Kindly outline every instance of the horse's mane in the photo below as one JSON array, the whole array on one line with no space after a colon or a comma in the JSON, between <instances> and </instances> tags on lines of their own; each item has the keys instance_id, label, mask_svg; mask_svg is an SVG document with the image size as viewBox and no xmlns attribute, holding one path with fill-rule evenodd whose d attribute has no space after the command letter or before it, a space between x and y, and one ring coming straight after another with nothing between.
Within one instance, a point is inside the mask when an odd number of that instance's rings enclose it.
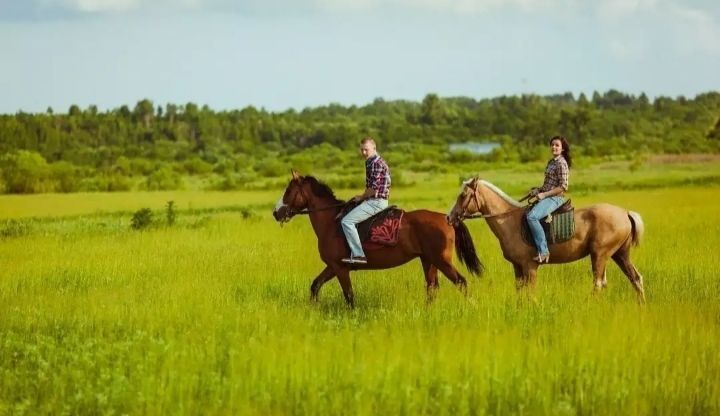
<instances>
[{"instance_id":1,"label":"horse's mane","mask_svg":"<svg viewBox=\"0 0 720 416\"><path fill-rule=\"evenodd\" d=\"M505 201L511 205L517 207L522 207L523 205L508 195L497 186L485 180L479 179L479 182L489 188L501 197Z\"/></svg>"},{"instance_id":2,"label":"horse's mane","mask_svg":"<svg viewBox=\"0 0 720 416\"><path fill-rule=\"evenodd\" d=\"M323 197L332 199L336 203L343 203L344 201L337 199L332 189L326 184L318 180L312 176L305 176L304 179L306 181L310 184L313 194L319 197Z\"/></svg>"}]
</instances>

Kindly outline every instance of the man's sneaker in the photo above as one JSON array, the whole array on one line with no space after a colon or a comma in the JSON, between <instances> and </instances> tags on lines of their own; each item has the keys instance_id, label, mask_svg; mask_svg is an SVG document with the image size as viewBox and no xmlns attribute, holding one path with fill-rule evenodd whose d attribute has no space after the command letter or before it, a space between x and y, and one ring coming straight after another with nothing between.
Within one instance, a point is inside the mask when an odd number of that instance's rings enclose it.
<instances>
[{"instance_id":1,"label":"man's sneaker","mask_svg":"<svg viewBox=\"0 0 720 416\"><path fill-rule=\"evenodd\" d=\"M366 264L367 262L367 258L363 256L353 257L355 256L351 256L348 258L343 258L342 261L346 263L355 264Z\"/></svg>"}]
</instances>

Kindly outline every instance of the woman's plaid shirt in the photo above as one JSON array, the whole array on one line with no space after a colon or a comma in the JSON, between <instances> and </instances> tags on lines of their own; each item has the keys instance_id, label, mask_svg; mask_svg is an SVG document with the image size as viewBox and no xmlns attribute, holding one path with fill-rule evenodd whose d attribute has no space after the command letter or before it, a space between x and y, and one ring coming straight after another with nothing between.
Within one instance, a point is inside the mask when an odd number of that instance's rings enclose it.
<instances>
[{"instance_id":1,"label":"woman's plaid shirt","mask_svg":"<svg viewBox=\"0 0 720 416\"><path fill-rule=\"evenodd\" d=\"M567 162L564 157L561 155L556 158L554 158L549 161L545 170L545 177L543 185L540 190L542 192L546 192L560 185L566 192L568 190L569 176L569 168Z\"/></svg>"},{"instance_id":2,"label":"woman's plaid shirt","mask_svg":"<svg viewBox=\"0 0 720 416\"><path fill-rule=\"evenodd\" d=\"M389 199L389 190L391 183L390 173L388 165L377 153L374 157L367 159L365 164L366 168L366 187L375 190L375 198Z\"/></svg>"}]
</instances>

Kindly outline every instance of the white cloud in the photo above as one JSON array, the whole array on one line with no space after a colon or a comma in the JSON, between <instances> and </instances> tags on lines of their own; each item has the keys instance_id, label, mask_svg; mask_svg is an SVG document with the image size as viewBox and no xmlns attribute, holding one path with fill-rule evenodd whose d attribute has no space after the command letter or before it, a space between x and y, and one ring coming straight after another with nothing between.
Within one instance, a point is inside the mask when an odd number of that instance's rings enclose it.
<instances>
[{"instance_id":1,"label":"white cloud","mask_svg":"<svg viewBox=\"0 0 720 416\"><path fill-rule=\"evenodd\" d=\"M274 13L283 10L312 12L351 13L361 11L383 13L389 10L405 12L434 12L467 15L476 15L495 10L515 10L525 12L531 12L541 10L565 10L569 5L578 4L579 0L26 0L30 7L40 11L62 10L66 12L82 14L110 13L122 13L138 11L157 10L175 11L192 9L214 11L218 10L229 11L227 10Z\"/></svg>"},{"instance_id":2,"label":"white cloud","mask_svg":"<svg viewBox=\"0 0 720 416\"><path fill-rule=\"evenodd\" d=\"M607 0L596 4L599 22L603 26L607 39L607 46L613 56L626 60L646 54L672 50L673 54L684 56L698 53L708 55L720 56L720 26L717 16L710 11L691 7L679 1L665 0Z\"/></svg>"},{"instance_id":3,"label":"white cloud","mask_svg":"<svg viewBox=\"0 0 720 416\"><path fill-rule=\"evenodd\" d=\"M626 39L612 39L609 46L610 52L614 57L624 60L632 60L640 57L645 53L646 47L640 40L636 39L631 40L624 38Z\"/></svg>"},{"instance_id":4,"label":"white cloud","mask_svg":"<svg viewBox=\"0 0 720 416\"><path fill-rule=\"evenodd\" d=\"M595 2L596 9L600 17L606 19L616 19L631 16L640 13L645 13L654 10L658 5L658 0L604 0Z\"/></svg>"},{"instance_id":5,"label":"white cloud","mask_svg":"<svg viewBox=\"0 0 720 416\"><path fill-rule=\"evenodd\" d=\"M59 10L69 13L82 14L114 14L157 9L173 10L203 7L203 5L211 5L215 1L201 0L29 0L28 3L33 4L36 11L49 13Z\"/></svg>"},{"instance_id":6,"label":"white cloud","mask_svg":"<svg viewBox=\"0 0 720 416\"><path fill-rule=\"evenodd\" d=\"M71 0L67 6L81 12L90 12L88 13L127 11L137 8L140 4L140 0Z\"/></svg>"},{"instance_id":7,"label":"white cloud","mask_svg":"<svg viewBox=\"0 0 720 416\"><path fill-rule=\"evenodd\" d=\"M528 12L545 9L556 9L568 4L573 4L577 0L315 0L313 3L316 8L323 11L340 11L350 12L358 10L372 10L380 12L390 9L394 10L415 11L425 11L445 13L468 14L482 14L490 11L506 9Z\"/></svg>"},{"instance_id":8,"label":"white cloud","mask_svg":"<svg viewBox=\"0 0 720 416\"><path fill-rule=\"evenodd\" d=\"M675 34L675 47L690 52L700 52L720 56L720 23L716 18L707 12L677 5L671 8L672 14L677 18L672 20Z\"/></svg>"}]
</instances>

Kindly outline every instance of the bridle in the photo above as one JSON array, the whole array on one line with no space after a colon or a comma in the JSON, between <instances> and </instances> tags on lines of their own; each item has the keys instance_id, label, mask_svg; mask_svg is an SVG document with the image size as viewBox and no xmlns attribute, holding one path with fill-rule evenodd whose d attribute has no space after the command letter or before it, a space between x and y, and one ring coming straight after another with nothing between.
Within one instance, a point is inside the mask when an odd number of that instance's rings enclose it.
<instances>
[{"instance_id":1,"label":"bridle","mask_svg":"<svg viewBox=\"0 0 720 416\"><path fill-rule=\"evenodd\" d=\"M462 210L458 218L459 222L460 221L467 219L489 218L502 216L507 215L516 211L521 210L527 207L518 207L499 213L494 213L483 214L479 213L480 205L478 196L477 187L473 188L468 182L465 187L470 189L473 198L466 198L462 206ZM466 214L472 200L474 200L477 208L478 209L478 213L470 215Z\"/></svg>"},{"instance_id":2,"label":"bridle","mask_svg":"<svg viewBox=\"0 0 720 416\"><path fill-rule=\"evenodd\" d=\"M319 208L309 209L310 208L305 208L301 210L297 210L290 207L298 205L296 204L298 196L302 196L302 201L304 201L304 205L308 205L310 199L306 196L301 183L298 182L298 191L293 198L292 203L286 206L288 213L286 217L285 222L289 221L293 216L298 215L309 214L313 212L317 212L339 207L343 206L347 203L339 203Z\"/></svg>"}]
</instances>

